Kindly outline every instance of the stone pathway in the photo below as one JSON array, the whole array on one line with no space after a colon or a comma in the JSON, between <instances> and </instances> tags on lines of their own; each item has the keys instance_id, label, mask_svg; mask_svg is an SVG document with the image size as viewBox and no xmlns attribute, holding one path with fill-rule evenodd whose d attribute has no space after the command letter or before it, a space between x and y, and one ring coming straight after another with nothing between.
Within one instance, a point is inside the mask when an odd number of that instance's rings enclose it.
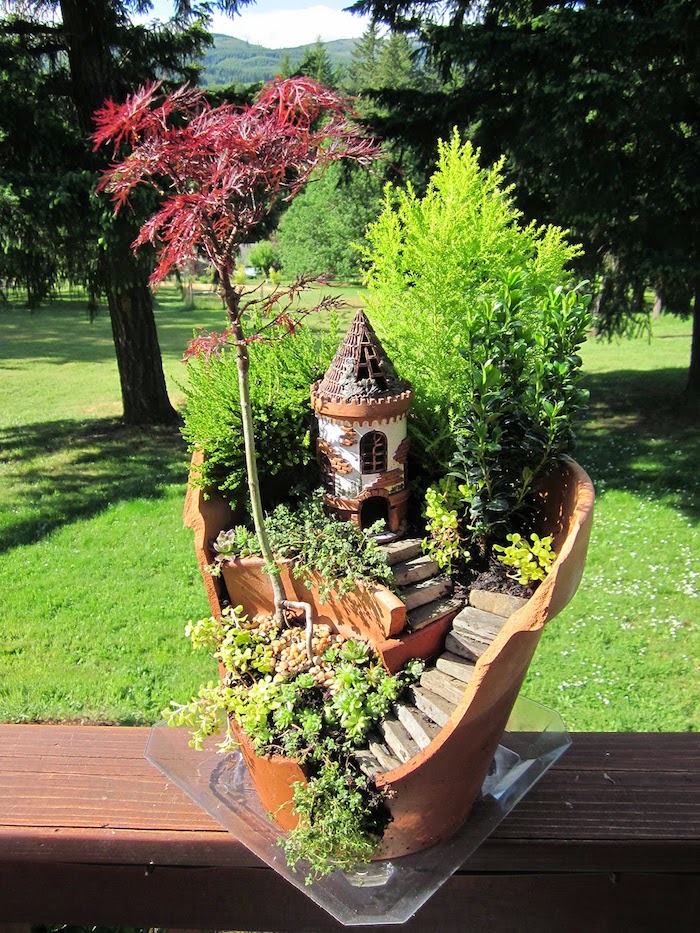
<instances>
[{"instance_id":1,"label":"stone pathway","mask_svg":"<svg viewBox=\"0 0 700 933\"><path fill-rule=\"evenodd\" d=\"M359 749L355 756L361 769L373 778L410 760L435 739L460 701L474 671L475 663L491 643L512 613L525 604L526 600L484 591L471 591L469 605L457 613L446 639L444 652L427 666L418 683L400 703L395 704L392 714L380 722L376 732L370 736L367 748ZM462 604L449 595L451 591L451 580L441 573L436 563L422 555L419 538L392 542L384 548L408 609L408 627L414 631L446 615L445 605Z\"/></svg>"}]
</instances>

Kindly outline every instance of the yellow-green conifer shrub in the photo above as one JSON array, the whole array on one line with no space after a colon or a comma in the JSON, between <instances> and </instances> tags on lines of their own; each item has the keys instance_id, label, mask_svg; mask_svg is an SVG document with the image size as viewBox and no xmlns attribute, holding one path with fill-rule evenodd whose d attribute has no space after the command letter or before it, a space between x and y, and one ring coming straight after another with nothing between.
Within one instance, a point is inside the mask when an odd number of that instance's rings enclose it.
<instances>
[{"instance_id":1,"label":"yellow-green conifer shrub","mask_svg":"<svg viewBox=\"0 0 700 933\"><path fill-rule=\"evenodd\" d=\"M411 425L416 465L431 482L452 468L467 487L465 511L470 527L478 533L502 533L525 506L534 483L551 462L572 446L571 424L585 402L585 393L576 384L581 361L576 352L589 328L588 299L574 283L568 267L579 251L558 227L524 224L502 175L502 161L490 168L481 168L478 152L455 132L449 141L439 143L437 168L422 199L411 189L386 188L382 215L369 227L364 252L369 316L402 377L414 383L415 399Z\"/></svg>"}]
</instances>

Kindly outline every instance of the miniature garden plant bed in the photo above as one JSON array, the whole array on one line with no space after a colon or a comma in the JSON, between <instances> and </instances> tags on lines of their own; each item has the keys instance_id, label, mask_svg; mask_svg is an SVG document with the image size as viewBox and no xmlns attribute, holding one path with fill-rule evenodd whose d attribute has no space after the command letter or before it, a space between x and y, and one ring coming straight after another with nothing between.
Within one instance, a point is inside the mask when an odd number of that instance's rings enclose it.
<instances>
[{"instance_id":1,"label":"miniature garden plant bed","mask_svg":"<svg viewBox=\"0 0 700 933\"><path fill-rule=\"evenodd\" d=\"M132 155L108 169L104 183L121 207L135 186L166 178L171 191L135 241L160 247L153 283L201 249L216 270L229 324L223 334L199 335L189 346L199 420L187 416L186 432L194 455L186 510L211 606L211 618L189 626L193 643L213 651L220 664L220 682L202 687L196 700L170 710L170 722L196 724L195 743L228 719L227 746L239 744L262 802L288 834L285 845L290 863L309 862L309 878L365 860L414 853L450 836L464 821L481 787L544 625L568 602L581 579L594 498L588 477L566 455L572 444L572 422L586 400L577 383L580 345L589 325L586 297L563 268L576 254L556 228L521 227L496 167L485 173L457 136L439 147L438 170L422 201L411 190L388 194L383 212L368 234L370 305L400 359L401 378L362 310L330 361L297 337L304 316L296 300L305 283L247 297L233 276L238 246L315 172L341 157L365 163L377 150L347 117L347 102L306 78L271 84L250 107L209 108L198 93L182 89L162 99L149 87L119 108L109 103L97 116L96 142L129 143ZM454 572L495 554L525 581L542 581L526 602L470 593L468 606L451 584ZM428 517L426 542L404 541L409 521L409 451L419 490L412 523ZM240 512L246 480L253 528L234 525L224 490ZM322 486L321 501L309 496L317 468ZM311 371L311 409L302 400ZM316 468L307 440L316 435ZM175 113L182 119L171 132L166 125ZM320 311L334 308L332 299L321 299Z\"/></svg>"},{"instance_id":2,"label":"miniature garden plant bed","mask_svg":"<svg viewBox=\"0 0 700 933\"><path fill-rule=\"evenodd\" d=\"M380 790L389 812L370 821L370 838L385 823L381 839L365 840L364 857L387 858L419 851L448 837L461 825L478 795L543 628L569 602L581 578L592 520L593 493L589 478L571 460L551 476L543 497L542 530L554 535L556 559L550 573L529 599L480 590L471 591L468 602L439 595L421 617L385 586L359 584L353 593L321 602L318 585L296 578L288 566L283 573L285 589L313 607L322 645L340 637L350 647L358 637L371 645L389 672L402 672L375 708L380 714L353 751L351 767L358 780ZM232 727L261 801L285 831L299 826L299 813L293 810L291 788L308 776L297 760L277 754L259 754L240 720ZM228 614L221 603L237 605L251 619L270 619L274 612L273 591L257 557L222 560L220 579L204 570L214 619ZM197 554L203 568L215 559L212 544L230 516L225 500L189 489L185 520L194 529ZM400 589L412 567L425 565L419 539L396 541L384 548ZM327 660L311 664L304 658L304 624L297 621L295 654L303 680L296 675L297 701L302 697L310 670L322 692L333 681ZM330 853L328 837L323 840L331 862L319 858L312 867L319 873L357 861L361 851L354 848L346 862ZM426 662L421 674L409 666L413 658ZM283 678L296 681L283 669ZM382 812L375 798L375 814ZM292 844L290 858L298 855Z\"/></svg>"}]
</instances>

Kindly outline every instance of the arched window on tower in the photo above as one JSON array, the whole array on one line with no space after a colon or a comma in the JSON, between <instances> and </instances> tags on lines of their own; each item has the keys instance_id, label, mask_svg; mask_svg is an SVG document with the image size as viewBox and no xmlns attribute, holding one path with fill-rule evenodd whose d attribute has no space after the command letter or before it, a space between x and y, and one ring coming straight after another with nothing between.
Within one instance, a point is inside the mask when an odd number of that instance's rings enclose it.
<instances>
[{"instance_id":1,"label":"arched window on tower","mask_svg":"<svg viewBox=\"0 0 700 933\"><path fill-rule=\"evenodd\" d=\"M362 474L368 474L385 472L387 468L387 440L386 435L381 432L376 431L372 431L363 435L360 444L360 456L361 470Z\"/></svg>"}]
</instances>

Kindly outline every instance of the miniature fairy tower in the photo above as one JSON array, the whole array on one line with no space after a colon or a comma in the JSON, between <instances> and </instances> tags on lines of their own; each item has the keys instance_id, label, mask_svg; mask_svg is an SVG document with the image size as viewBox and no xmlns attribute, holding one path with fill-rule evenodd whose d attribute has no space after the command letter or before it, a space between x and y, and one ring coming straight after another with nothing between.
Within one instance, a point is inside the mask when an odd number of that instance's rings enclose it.
<instances>
[{"instance_id":1,"label":"miniature fairy tower","mask_svg":"<svg viewBox=\"0 0 700 933\"><path fill-rule=\"evenodd\" d=\"M410 384L400 380L363 311L359 310L326 373L311 389L311 399L319 424L317 452L325 492L324 499L327 508L343 519L352 520L362 529L384 519L386 531L381 537L386 541L399 537L405 530L408 491L406 487L406 464L409 442L407 435L407 417L413 394Z\"/></svg>"}]
</instances>

